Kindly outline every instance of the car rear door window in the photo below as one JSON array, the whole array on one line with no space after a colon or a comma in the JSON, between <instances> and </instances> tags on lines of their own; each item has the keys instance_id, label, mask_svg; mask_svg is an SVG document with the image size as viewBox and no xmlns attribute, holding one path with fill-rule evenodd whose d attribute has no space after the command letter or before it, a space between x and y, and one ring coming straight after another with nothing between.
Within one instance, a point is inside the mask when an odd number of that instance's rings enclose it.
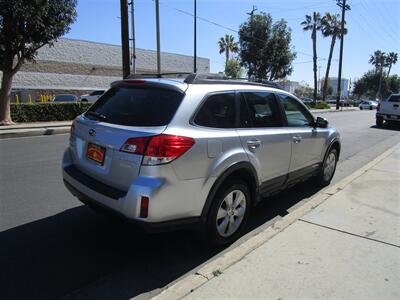
<instances>
[{"instance_id":1,"label":"car rear door window","mask_svg":"<svg viewBox=\"0 0 400 300\"><path fill-rule=\"evenodd\" d=\"M388 101L389 102L400 102L400 95L391 95Z\"/></svg>"},{"instance_id":2,"label":"car rear door window","mask_svg":"<svg viewBox=\"0 0 400 300\"><path fill-rule=\"evenodd\" d=\"M107 91L88 111L96 114L87 113L86 116L90 118L94 118L95 114L100 115L105 122L114 124L130 126L163 126L169 124L181 102L183 98L184 94L177 91L152 87L150 88L142 87L116 86Z\"/></svg>"},{"instance_id":3,"label":"car rear door window","mask_svg":"<svg viewBox=\"0 0 400 300\"><path fill-rule=\"evenodd\" d=\"M282 118L278 104L275 97L273 93L263 92L241 92L242 98L241 97L240 116L240 127L244 128L247 127L255 127L259 128L266 127L278 127L283 126Z\"/></svg>"},{"instance_id":4,"label":"car rear door window","mask_svg":"<svg viewBox=\"0 0 400 300\"><path fill-rule=\"evenodd\" d=\"M279 94L280 100L283 106L287 121L287 125L290 127L309 127L314 121L313 117L302 104L291 96L283 94Z\"/></svg>"},{"instance_id":5,"label":"car rear door window","mask_svg":"<svg viewBox=\"0 0 400 300\"><path fill-rule=\"evenodd\" d=\"M235 94L233 91L228 93L223 93L210 95L205 101L196 115L194 119L194 124L206 127L219 128L235 128L236 123Z\"/></svg>"}]
</instances>

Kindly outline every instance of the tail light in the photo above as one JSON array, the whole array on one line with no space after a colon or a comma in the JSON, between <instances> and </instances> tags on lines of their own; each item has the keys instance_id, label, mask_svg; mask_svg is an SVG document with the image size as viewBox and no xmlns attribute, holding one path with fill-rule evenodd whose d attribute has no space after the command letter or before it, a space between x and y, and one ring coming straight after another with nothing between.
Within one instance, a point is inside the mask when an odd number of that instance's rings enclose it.
<instances>
[{"instance_id":1,"label":"tail light","mask_svg":"<svg viewBox=\"0 0 400 300\"><path fill-rule=\"evenodd\" d=\"M124 152L128 152L134 154L144 155L142 165L159 165L168 163L181 156L193 146L195 142L193 138L173 135L162 134L160 135L145 137L131 138L126 141L120 150Z\"/></svg>"},{"instance_id":2,"label":"tail light","mask_svg":"<svg viewBox=\"0 0 400 300\"><path fill-rule=\"evenodd\" d=\"M142 218L146 218L148 217L149 203L149 198L144 196L141 197L140 212L140 217Z\"/></svg>"},{"instance_id":3,"label":"tail light","mask_svg":"<svg viewBox=\"0 0 400 300\"><path fill-rule=\"evenodd\" d=\"M378 113L380 110L381 102L378 102L377 109Z\"/></svg>"}]
</instances>

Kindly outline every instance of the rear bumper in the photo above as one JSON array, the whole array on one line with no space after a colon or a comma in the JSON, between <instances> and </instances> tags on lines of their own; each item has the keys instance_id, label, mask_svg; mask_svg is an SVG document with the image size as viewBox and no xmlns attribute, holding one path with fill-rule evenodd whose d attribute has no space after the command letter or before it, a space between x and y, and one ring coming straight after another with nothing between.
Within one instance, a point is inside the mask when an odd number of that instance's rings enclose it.
<instances>
[{"instance_id":1,"label":"rear bumper","mask_svg":"<svg viewBox=\"0 0 400 300\"><path fill-rule=\"evenodd\" d=\"M63 181L69 191L83 202L112 214L137 223L150 231L158 231L165 228L178 227L195 223L200 219L201 214L205 201L207 192L202 183L205 179L182 180L178 180L169 173L167 177L145 176L139 176L133 181L128 190L124 191L105 184L88 175L72 163L70 151L68 148L64 154L62 170ZM147 218L140 218L140 206L142 197L149 197L149 206Z\"/></svg>"},{"instance_id":2,"label":"rear bumper","mask_svg":"<svg viewBox=\"0 0 400 300\"><path fill-rule=\"evenodd\" d=\"M83 203L107 215L119 218L135 224L139 226L149 233L155 233L173 230L184 228L195 228L200 225L201 217L192 217L173 220L161 222L147 222L137 219L128 218L120 212L102 204L95 200L91 198L77 189L69 183L64 179L64 184L69 191L75 196Z\"/></svg>"},{"instance_id":3,"label":"rear bumper","mask_svg":"<svg viewBox=\"0 0 400 300\"><path fill-rule=\"evenodd\" d=\"M376 113L376 117L377 119L381 119L389 121L400 122L400 115L388 114Z\"/></svg>"}]
</instances>

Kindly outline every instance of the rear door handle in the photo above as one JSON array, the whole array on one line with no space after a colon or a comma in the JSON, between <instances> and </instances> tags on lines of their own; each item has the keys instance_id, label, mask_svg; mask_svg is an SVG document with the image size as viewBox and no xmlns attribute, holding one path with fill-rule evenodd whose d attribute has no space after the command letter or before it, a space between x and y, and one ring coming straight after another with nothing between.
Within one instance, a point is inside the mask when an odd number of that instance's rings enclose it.
<instances>
[{"instance_id":1,"label":"rear door handle","mask_svg":"<svg viewBox=\"0 0 400 300\"><path fill-rule=\"evenodd\" d=\"M296 135L292 137L294 143L296 143L296 144L301 142L302 138L300 135Z\"/></svg>"},{"instance_id":2,"label":"rear door handle","mask_svg":"<svg viewBox=\"0 0 400 300\"><path fill-rule=\"evenodd\" d=\"M254 140L249 140L247 141L247 145L250 150L253 150L261 146L261 141L256 139L252 139Z\"/></svg>"}]
</instances>

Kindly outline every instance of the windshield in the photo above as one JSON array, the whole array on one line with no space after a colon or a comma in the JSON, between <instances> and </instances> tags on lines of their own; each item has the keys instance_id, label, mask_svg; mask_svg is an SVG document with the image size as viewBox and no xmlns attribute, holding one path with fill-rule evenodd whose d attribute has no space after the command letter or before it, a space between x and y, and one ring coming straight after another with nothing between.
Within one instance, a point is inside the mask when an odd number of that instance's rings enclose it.
<instances>
[{"instance_id":1,"label":"windshield","mask_svg":"<svg viewBox=\"0 0 400 300\"><path fill-rule=\"evenodd\" d=\"M163 126L168 124L174 115L183 98L184 94L176 91L158 88L133 87L123 86L118 86L110 89L91 107L86 116L90 118L99 119L99 117L109 123L130 126Z\"/></svg>"}]
</instances>

